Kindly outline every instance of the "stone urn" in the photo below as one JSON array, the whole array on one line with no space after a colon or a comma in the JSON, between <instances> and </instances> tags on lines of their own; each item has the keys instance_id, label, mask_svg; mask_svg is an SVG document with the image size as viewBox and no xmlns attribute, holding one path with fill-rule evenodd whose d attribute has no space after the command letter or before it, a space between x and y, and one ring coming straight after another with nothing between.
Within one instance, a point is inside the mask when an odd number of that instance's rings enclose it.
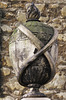
<instances>
[{"instance_id":1,"label":"stone urn","mask_svg":"<svg viewBox=\"0 0 66 100\"><path fill-rule=\"evenodd\" d=\"M40 23L39 17L40 19L40 13L39 11L33 3L27 8L27 20L23 25L21 24L16 28L11 36L9 44L9 53L10 57L13 67L15 73L19 83L23 86L31 88L29 93L24 95L23 97L45 97L45 95L44 94L39 92L40 85L41 86L43 85L46 84L52 80L55 74L55 65L57 58L58 51L57 44L57 31L53 28L52 27L45 24L41 22Z\"/></svg>"}]
</instances>

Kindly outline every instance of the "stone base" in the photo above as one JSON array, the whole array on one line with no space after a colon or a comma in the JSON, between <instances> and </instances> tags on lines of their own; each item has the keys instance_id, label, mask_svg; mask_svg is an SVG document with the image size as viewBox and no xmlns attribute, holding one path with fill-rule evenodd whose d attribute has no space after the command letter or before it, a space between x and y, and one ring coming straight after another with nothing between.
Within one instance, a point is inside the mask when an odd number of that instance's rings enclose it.
<instances>
[{"instance_id":1,"label":"stone base","mask_svg":"<svg viewBox=\"0 0 66 100\"><path fill-rule=\"evenodd\" d=\"M46 98L24 98L20 100L51 100L51 99L44 97Z\"/></svg>"}]
</instances>

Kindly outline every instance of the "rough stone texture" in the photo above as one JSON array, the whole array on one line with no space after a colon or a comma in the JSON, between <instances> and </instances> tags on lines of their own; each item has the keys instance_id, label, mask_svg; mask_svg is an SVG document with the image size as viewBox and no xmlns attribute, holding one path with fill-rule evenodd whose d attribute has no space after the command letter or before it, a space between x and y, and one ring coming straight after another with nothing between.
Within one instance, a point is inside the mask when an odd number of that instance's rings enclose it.
<instances>
[{"instance_id":1,"label":"rough stone texture","mask_svg":"<svg viewBox=\"0 0 66 100\"><path fill-rule=\"evenodd\" d=\"M3 67L2 70L2 71L4 75L5 76L10 75L10 69L8 68Z\"/></svg>"},{"instance_id":2,"label":"rough stone texture","mask_svg":"<svg viewBox=\"0 0 66 100\"><path fill-rule=\"evenodd\" d=\"M66 34L59 34L58 36L58 40L66 41Z\"/></svg>"},{"instance_id":3,"label":"rough stone texture","mask_svg":"<svg viewBox=\"0 0 66 100\"><path fill-rule=\"evenodd\" d=\"M0 2L0 8L7 8L8 6L8 2Z\"/></svg>"},{"instance_id":4,"label":"rough stone texture","mask_svg":"<svg viewBox=\"0 0 66 100\"><path fill-rule=\"evenodd\" d=\"M53 96L52 97L53 100L66 100L66 92L62 93L64 92L59 92L61 93L58 93Z\"/></svg>"},{"instance_id":5,"label":"rough stone texture","mask_svg":"<svg viewBox=\"0 0 66 100\"><path fill-rule=\"evenodd\" d=\"M35 5L39 10L41 13L43 9L44 11L45 4L37 4Z\"/></svg>"},{"instance_id":6,"label":"rough stone texture","mask_svg":"<svg viewBox=\"0 0 66 100\"><path fill-rule=\"evenodd\" d=\"M58 67L60 70L64 70L62 69L66 70L66 65L58 65Z\"/></svg>"},{"instance_id":7,"label":"rough stone texture","mask_svg":"<svg viewBox=\"0 0 66 100\"><path fill-rule=\"evenodd\" d=\"M59 4L51 4L50 3L49 8L55 8L59 7Z\"/></svg>"},{"instance_id":8,"label":"rough stone texture","mask_svg":"<svg viewBox=\"0 0 66 100\"><path fill-rule=\"evenodd\" d=\"M64 3L62 2L66 3L66 0L36 0L36 2L40 3L44 2L42 3Z\"/></svg>"},{"instance_id":9,"label":"rough stone texture","mask_svg":"<svg viewBox=\"0 0 66 100\"><path fill-rule=\"evenodd\" d=\"M2 31L5 32L5 31L8 32L12 32L12 27L11 29L8 25L5 25L1 26Z\"/></svg>"},{"instance_id":10,"label":"rough stone texture","mask_svg":"<svg viewBox=\"0 0 66 100\"><path fill-rule=\"evenodd\" d=\"M15 94L16 96L20 94L21 93L17 90L15 90L14 92L14 96Z\"/></svg>"},{"instance_id":11,"label":"rough stone texture","mask_svg":"<svg viewBox=\"0 0 66 100\"><path fill-rule=\"evenodd\" d=\"M66 78L65 73L63 71L61 72L56 73L55 77L54 78L51 82L44 86L47 88L47 86L49 90L50 89L54 88L55 90L55 88L60 89L58 90L64 89L65 82Z\"/></svg>"},{"instance_id":12,"label":"rough stone texture","mask_svg":"<svg viewBox=\"0 0 66 100\"><path fill-rule=\"evenodd\" d=\"M48 98L22 98L24 99L20 99L23 100L51 100Z\"/></svg>"},{"instance_id":13,"label":"rough stone texture","mask_svg":"<svg viewBox=\"0 0 66 100\"><path fill-rule=\"evenodd\" d=\"M46 85L41 87L40 90L40 91L44 93L53 100L66 100L66 18L66 0L0 0L0 8L3 12L3 14L2 16L0 12L0 26L1 26L0 31L0 63L0 100L20 100L21 95L22 95L30 90L19 85L16 78L15 79L15 75L9 59L8 44L9 46L9 39L14 29L19 25L18 21L22 22L22 23L26 20L25 17L26 17L25 15L26 9L30 2L34 1L38 8L40 8L41 14L40 20L46 24L48 24L52 26L58 30L58 41L59 53L57 62L56 67L56 74L54 78L51 82ZM20 12L19 11L22 9L22 11ZM1 19L1 17L2 17L4 18ZM19 13L17 13L18 11Z\"/></svg>"},{"instance_id":14,"label":"rough stone texture","mask_svg":"<svg viewBox=\"0 0 66 100\"><path fill-rule=\"evenodd\" d=\"M7 66L10 67L12 66L9 56L5 56L4 59L6 63Z\"/></svg>"},{"instance_id":15,"label":"rough stone texture","mask_svg":"<svg viewBox=\"0 0 66 100\"><path fill-rule=\"evenodd\" d=\"M10 79L9 80L6 84L6 86L12 90L16 90L14 89L19 90L23 90L23 88L17 81L16 77L14 77Z\"/></svg>"},{"instance_id":16,"label":"rough stone texture","mask_svg":"<svg viewBox=\"0 0 66 100\"><path fill-rule=\"evenodd\" d=\"M64 6L61 11L62 16L65 17L66 17L66 6Z\"/></svg>"},{"instance_id":17,"label":"rough stone texture","mask_svg":"<svg viewBox=\"0 0 66 100\"><path fill-rule=\"evenodd\" d=\"M20 22L25 22L26 20L26 14L21 11L23 10L18 10L17 13L17 20Z\"/></svg>"},{"instance_id":18,"label":"rough stone texture","mask_svg":"<svg viewBox=\"0 0 66 100\"><path fill-rule=\"evenodd\" d=\"M15 100L13 97L9 96L8 96L4 98L0 98L0 100Z\"/></svg>"},{"instance_id":19,"label":"rough stone texture","mask_svg":"<svg viewBox=\"0 0 66 100\"><path fill-rule=\"evenodd\" d=\"M40 17L40 21L45 22L49 20L49 19L48 15L47 17Z\"/></svg>"},{"instance_id":20,"label":"rough stone texture","mask_svg":"<svg viewBox=\"0 0 66 100\"><path fill-rule=\"evenodd\" d=\"M8 96L3 99L4 100L14 100L14 98L10 96Z\"/></svg>"}]
</instances>

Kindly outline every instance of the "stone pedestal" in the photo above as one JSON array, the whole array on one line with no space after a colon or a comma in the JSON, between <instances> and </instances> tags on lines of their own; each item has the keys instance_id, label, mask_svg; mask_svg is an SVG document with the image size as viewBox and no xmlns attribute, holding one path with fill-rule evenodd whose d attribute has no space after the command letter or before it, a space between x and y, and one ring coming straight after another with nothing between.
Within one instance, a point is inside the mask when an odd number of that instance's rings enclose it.
<instances>
[{"instance_id":1,"label":"stone pedestal","mask_svg":"<svg viewBox=\"0 0 66 100\"><path fill-rule=\"evenodd\" d=\"M51 100L51 99L44 97L46 98L40 98L36 97L38 98L24 98L20 100Z\"/></svg>"}]
</instances>

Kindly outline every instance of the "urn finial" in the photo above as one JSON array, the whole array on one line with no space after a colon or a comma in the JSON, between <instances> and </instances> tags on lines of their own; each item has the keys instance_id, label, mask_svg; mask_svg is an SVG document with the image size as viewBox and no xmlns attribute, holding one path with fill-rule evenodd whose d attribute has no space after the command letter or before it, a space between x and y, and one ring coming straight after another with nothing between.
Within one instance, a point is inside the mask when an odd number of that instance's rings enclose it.
<instances>
[{"instance_id":1,"label":"urn finial","mask_svg":"<svg viewBox=\"0 0 66 100\"><path fill-rule=\"evenodd\" d=\"M34 6L34 2L32 2L31 5Z\"/></svg>"},{"instance_id":2,"label":"urn finial","mask_svg":"<svg viewBox=\"0 0 66 100\"><path fill-rule=\"evenodd\" d=\"M27 11L27 15L26 13L27 20L38 20L40 17L40 13L38 9L34 4L33 1L29 7L28 5Z\"/></svg>"}]
</instances>

